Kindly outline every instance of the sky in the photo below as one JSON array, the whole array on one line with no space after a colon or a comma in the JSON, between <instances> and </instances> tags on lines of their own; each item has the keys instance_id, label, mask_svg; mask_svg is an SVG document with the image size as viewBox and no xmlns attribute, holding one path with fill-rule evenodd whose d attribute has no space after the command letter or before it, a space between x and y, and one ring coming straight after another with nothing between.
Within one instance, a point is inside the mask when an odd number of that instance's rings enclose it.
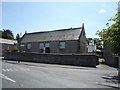
<instances>
[{"instance_id":1,"label":"sky","mask_svg":"<svg viewBox=\"0 0 120 90\"><path fill-rule=\"evenodd\" d=\"M27 30L27 33L33 32L48 31L62 29L73 28L77 27L81 27L84 22L84 24L85 30L87 38L95 38L99 36L96 35L97 30L101 30L107 28L105 24L107 23L110 18L114 16L117 11L118 6L117 6L116 2L2 2L2 28L0 29L11 29L15 37L17 33L22 33L22 36Z\"/></svg>"}]
</instances>

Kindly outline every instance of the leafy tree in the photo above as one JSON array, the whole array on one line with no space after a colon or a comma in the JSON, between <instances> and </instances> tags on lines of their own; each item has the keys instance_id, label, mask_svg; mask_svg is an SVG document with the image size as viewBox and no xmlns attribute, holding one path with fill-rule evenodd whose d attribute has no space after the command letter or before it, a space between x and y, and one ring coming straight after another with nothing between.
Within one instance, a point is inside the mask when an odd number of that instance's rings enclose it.
<instances>
[{"instance_id":1,"label":"leafy tree","mask_svg":"<svg viewBox=\"0 0 120 90\"><path fill-rule=\"evenodd\" d=\"M16 40L19 40L20 39L20 35L18 33L16 36Z\"/></svg>"},{"instance_id":2,"label":"leafy tree","mask_svg":"<svg viewBox=\"0 0 120 90\"><path fill-rule=\"evenodd\" d=\"M13 40L13 38L10 34L6 33L3 33L2 36L2 38L7 39Z\"/></svg>"},{"instance_id":3,"label":"leafy tree","mask_svg":"<svg viewBox=\"0 0 120 90\"><path fill-rule=\"evenodd\" d=\"M3 32L9 34L13 37L14 37L12 31L8 29L3 29L5 31Z\"/></svg>"},{"instance_id":4,"label":"leafy tree","mask_svg":"<svg viewBox=\"0 0 120 90\"><path fill-rule=\"evenodd\" d=\"M87 38L87 42L88 44L90 40L93 40L93 38Z\"/></svg>"},{"instance_id":5,"label":"leafy tree","mask_svg":"<svg viewBox=\"0 0 120 90\"><path fill-rule=\"evenodd\" d=\"M0 30L0 39L2 36L2 32L4 31Z\"/></svg>"},{"instance_id":6,"label":"leafy tree","mask_svg":"<svg viewBox=\"0 0 120 90\"><path fill-rule=\"evenodd\" d=\"M118 11L116 15L107 21L111 22L109 21L115 22L113 24L109 26L109 23L105 24L108 26L107 29L103 29L102 31L98 31L97 34L102 38L100 39L111 44L112 50L114 54L116 54L120 55L120 12Z\"/></svg>"},{"instance_id":7,"label":"leafy tree","mask_svg":"<svg viewBox=\"0 0 120 90\"><path fill-rule=\"evenodd\" d=\"M2 35L2 38L7 39L9 39L13 40L14 38L12 31L8 29L3 29L5 30L1 31Z\"/></svg>"},{"instance_id":8,"label":"leafy tree","mask_svg":"<svg viewBox=\"0 0 120 90\"><path fill-rule=\"evenodd\" d=\"M16 41L17 39L19 45L20 41L22 33L19 34L19 32L16 36Z\"/></svg>"}]
</instances>

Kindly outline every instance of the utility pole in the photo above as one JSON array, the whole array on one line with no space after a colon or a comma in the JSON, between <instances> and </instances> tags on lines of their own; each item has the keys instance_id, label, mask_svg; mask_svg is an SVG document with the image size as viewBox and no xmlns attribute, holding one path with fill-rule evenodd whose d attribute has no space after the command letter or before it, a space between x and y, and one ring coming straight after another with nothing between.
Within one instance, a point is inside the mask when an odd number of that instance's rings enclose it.
<instances>
[{"instance_id":1,"label":"utility pole","mask_svg":"<svg viewBox=\"0 0 120 90\"><path fill-rule=\"evenodd\" d=\"M118 53L118 79L119 81L118 82L120 83L120 53ZM118 13L120 12L120 1L117 2L117 1L115 0L116 3L118 7ZM120 23L120 21L119 22ZM119 14L118 14L119 15ZM120 17L120 16L119 17ZM118 27L119 28L119 27Z\"/></svg>"},{"instance_id":2,"label":"utility pole","mask_svg":"<svg viewBox=\"0 0 120 90\"><path fill-rule=\"evenodd\" d=\"M118 54L118 63L119 63L118 67L119 66L119 70L118 70L118 79L119 79L119 83L120 83L120 53ZM118 13L120 12L120 1L118 2ZM120 15L118 14L118 15ZM120 17L120 16L119 17ZM119 21L120 22L120 21Z\"/></svg>"}]
</instances>

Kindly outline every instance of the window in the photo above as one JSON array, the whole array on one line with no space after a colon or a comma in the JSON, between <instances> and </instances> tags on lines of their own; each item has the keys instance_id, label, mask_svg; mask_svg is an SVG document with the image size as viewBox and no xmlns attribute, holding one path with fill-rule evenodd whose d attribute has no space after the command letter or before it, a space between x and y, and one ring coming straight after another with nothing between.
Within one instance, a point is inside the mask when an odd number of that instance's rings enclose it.
<instances>
[{"instance_id":1,"label":"window","mask_svg":"<svg viewBox=\"0 0 120 90\"><path fill-rule=\"evenodd\" d=\"M23 48L24 48L24 44L21 44L20 47Z\"/></svg>"},{"instance_id":2,"label":"window","mask_svg":"<svg viewBox=\"0 0 120 90\"><path fill-rule=\"evenodd\" d=\"M65 48L65 42L60 42L60 47L61 49Z\"/></svg>"},{"instance_id":3,"label":"window","mask_svg":"<svg viewBox=\"0 0 120 90\"><path fill-rule=\"evenodd\" d=\"M93 40L90 40L90 43L93 43Z\"/></svg>"},{"instance_id":4,"label":"window","mask_svg":"<svg viewBox=\"0 0 120 90\"><path fill-rule=\"evenodd\" d=\"M31 48L31 44L27 44L27 49L30 49Z\"/></svg>"},{"instance_id":5,"label":"window","mask_svg":"<svg viewBox=\"0 0 120 90\"><path fill-rule=\"evenodd\" d=\"M40 43L40 49L43 49L44 47L44 43Z\"/></svg>"},{"instance_id":6,"label":"window","mask_svg":"<svg viewBox=\"0 0 120 90\"><path fill-rule=\"evenodd\" d=\"M50 47L50 43L45 43L45 47Z\"/></svg>"}]
</instances>

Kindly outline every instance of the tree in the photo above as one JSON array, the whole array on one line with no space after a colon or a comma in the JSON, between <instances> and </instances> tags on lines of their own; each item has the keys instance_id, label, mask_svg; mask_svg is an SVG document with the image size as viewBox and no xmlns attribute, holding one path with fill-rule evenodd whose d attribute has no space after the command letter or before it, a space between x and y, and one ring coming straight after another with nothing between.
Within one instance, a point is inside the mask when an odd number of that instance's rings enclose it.
<instances>
[{"instance_id":1,"label":"tree","mask_svg":"<svg viewBox=\"0 0 120 90\"><path fill-rule=\"evenodd\" d=\"M109 25L109 23L105 24L109 27L107 29L103 29L102 31L98 31L98 33L97 33L101 38L102 39L107 42L111 44L112 49L113 53L118 55L119 57L119 62L118 60L119 64L119 71L118 69L119 73L118 71L119 84L120 82L120 0L118 3L118 11L116 15L108 21L112 21L115 23L110 26Z\"/></svg>"},{"instance_id":2,"label":"tree","mask_svg":"<svg viewBox=\"0 0 120 90\"><path fill-rule=\"evenodd\" d=\"M8 29L3 29L5 31L3 32L9 34L13 37L14 37L12 31Z\"/></svg>"},{"instance_id":3,"label":"tree","mask_svg":"<svg viewBox=\"0 0 120 90\"><path fill-rule=\"evenodd\" d=\"M97 34L102 38L100 39L111 44L112 49L113 53L119 55L120 57L120 11L118 11L116 15L107 21L110 21L115 22L113 24L109 26L109 23L105 24L108 26L107 29L103 29L102 31L98 31Z\"/></svg>"},{"instance_id":4,"label":"tree","mask_svg":"<svg viewBox=\"0 0 120 90\"><path fill-rule=\"evenodd\" d=\"M20 39L20 35L18 33L16 36L16 40L19 40Z\"/></svg>"},{"instance_id":5,"label":"tree","mask_svg":"<svg viewBox=\"0 0 120 90\"><path fill-rule=\"evenodd\" d=\"M0 32L2 32L2 38L7 39L13 40L14 38L12 31L8 29L2 29L4 30Z\"/></svg>"},{"instance_id":6,"label":"tree","mask_svg":"<svg viewBox=\"0 0 120 90\"><path fill-rule=\"evenodd\" d=\"M22 33L19 34L19 32L16 36L16 40L17 40L19 44L20 42L20 41Z\"/></svg>"},{"instance_id":7,"label":"tree","mask_svg":"<svg viewBox=\"0 0 120 90\"><path fill-rule=\"evenodd\" d=\"M1 29L0 31L0 39L2 36L3 31Z\"/></svg>"}]
</instances>

